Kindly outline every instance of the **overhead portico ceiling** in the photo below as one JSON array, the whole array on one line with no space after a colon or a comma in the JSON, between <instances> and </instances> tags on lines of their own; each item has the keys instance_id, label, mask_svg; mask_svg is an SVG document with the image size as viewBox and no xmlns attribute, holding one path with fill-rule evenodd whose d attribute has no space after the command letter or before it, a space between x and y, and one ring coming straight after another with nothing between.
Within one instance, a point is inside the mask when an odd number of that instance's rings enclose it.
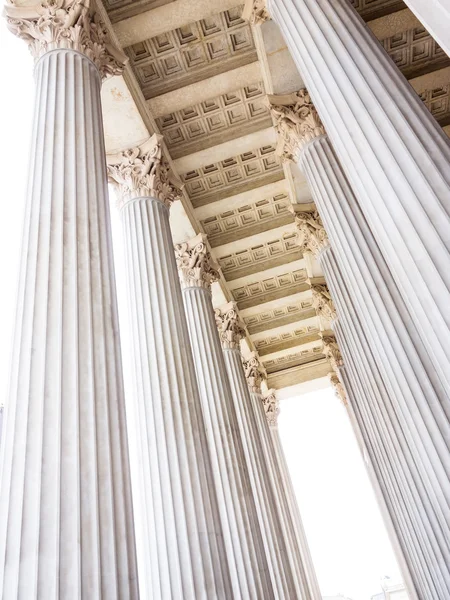
<instances>
[{"instance_id":1,"label":"overhead portico ceiling","mask_svg":"<svg viewBox=\"0 0 450 600\"><path fill-rule=\"evenodd\" d=\"M184 207L178 204L172 208L171 222L177 242L201 230L207 232L214 257L221 267L222 282L213 285L213 300L217 305L232 299L236 300L248 332L245 349L256 348L268 373L268 385L279 388L326 376L330 369L319 334L330 326L317 317L312 302L310 278L323 275L314 258L304 257L296 241L293 217L289 210L290 201L305 203L305 211L311 208L311 197L300 168L281 164L275 152L276 137L266 103L266 93L287 93L298 90L303 84L276 24L270 21L256 31L241 19L242 4L235 0L104 0L105 5L114 24L114 32L130 58L128 70L140 88L130 89L148 128L162 133L175 171L184 183ZM449 122L450 61L400 0L350 0L442 126ZM121 128L121 136L107 131L107 139L116 147L123 147L123 128L114 124L112 106L126 106L124 126L142 138L142 122L131 118L132 110L121 87L108 84L106 129ZM115 86L123 95L124 101L112 103Z\"/></svg>"}]
</instances>

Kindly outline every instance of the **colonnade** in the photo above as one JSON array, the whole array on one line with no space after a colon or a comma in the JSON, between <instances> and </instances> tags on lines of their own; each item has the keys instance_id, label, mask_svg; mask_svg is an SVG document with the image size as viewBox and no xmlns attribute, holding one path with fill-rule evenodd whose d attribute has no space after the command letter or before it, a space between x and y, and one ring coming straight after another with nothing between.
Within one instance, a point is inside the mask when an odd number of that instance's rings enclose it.
<instances>
[{"instance_id":1,"label":"colonnade","mask_svg":"<svg viewBox=\"0 0 450 600\"><path fill-rule=\"evenodd\" d=\"M271 17L278 23L307 88L288 95L269 97L274 122L279 135L279 149L285 160L297 161L307 180L318 212L296 213L302 243L317 255L336 309L334 345L340 356L335 364L335 383L344 390L367 449L407 566L405 574L411 596L423 599L447 598L450 594L449 465L450 369L448 347L450 317L450 236L450 147L447 137L347 0L271 0L253 3L253 21L260 24ZM411 8L424 18L435 19L439 13L428 7L426 16L420 2L410 1ZM448 17L430 28L435 35L448 22Z\"/></svg>"},{"instance_id":2,"label":"colonnade","mask_svg":"<svg viewBox=\"0 0 450 600\"><path fill-rule=\"evenodd\" d=\"M36 98L10 398L6 406L0 462L0 587L3 599L64 598L246 599L319 600L319 592L276 427L277 404L273 393L260 394L264 373L256 355L240 357L240 340L245 332L234 303L213 311L210 288L218 273L202 236L173 248L168 210L181 192L163 154L161 136L153 135L146 143L113 156L105 156L100 98L101 79L121 71L124 60L87 2L7 6L9 29L28 42L36 61ZM306 245L315 252L323 268L336 311L335 336L323 340L334 368L333 382L346 395L370 456L411 577L410 592L425 600L450 596L449 443L450 210L448 142L426 109L345 0L255 0L252 17L260 23L271 16L278 22L309 90L269 99L285 159L298 161L308 181L318 212L296 215ZM125 242L137 420L139 486L133 491L139 511L133 511L107 190L107 179L117 187Z\"/></svg>"}]
</instances>

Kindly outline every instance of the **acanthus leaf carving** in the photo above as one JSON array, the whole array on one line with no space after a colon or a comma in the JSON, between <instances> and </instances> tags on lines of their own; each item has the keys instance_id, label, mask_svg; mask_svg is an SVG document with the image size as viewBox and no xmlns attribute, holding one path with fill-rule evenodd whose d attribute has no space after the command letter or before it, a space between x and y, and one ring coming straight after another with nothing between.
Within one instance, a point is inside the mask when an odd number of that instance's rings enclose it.
<instances>
[{"instance_id":1,"label":"acanthus leaf carving","mask_svg":"<svg viewBox=\"0 0 450 600\"><path fill-rule=\"evenodd\" d=\"M136 198L149 197L156 198L170 208L173 202L181 197L182 183L173 175L168 162L162 154L162 136L153 134L146 143L141 146L125 150L115 155L108 155L108 180L117 186L120 194L119 207L123 207L128 202Z\"/></svg>"},{"instance_id":2,"label":"acanthus leaf carving","mask_svg":"<svg viewBox=\"0 0 450 600\"><path fill-rule=\"evenodd\" d=\"M43 0L37 4L20 6L14 0L7 3L5 7L8 28L17 36L27 42L33 57L37 60L47 52L57 49L70 49L83 53L96 65L103 78L122 73L124 64L129 60L120 50L113 45L105 25L90 6L90 0Z\"/></svg>"},{"instance_id":3,"label":"acanthus leaf carving","mask_svg":"<svg viewBox=\"0 0 450 600\"><path fill-rule=\"evenodd\" d=\"M323 348L324 354L330 363L332 369L338 376L338 369L343 366L343 359L336 339L334 335L322 335Z\"/></svg>"},{"instance_id":4,"label":"acanthus leaf carving","mask_svg":"<svg viewBox=\"0 0 450 600\"><path fill-rule=\"evenodd\" d=\"M242 14L242 18L248 21L254 25L260 25L271 18L267 6L267 0L246 0L244 8Z\"/></svg>"},{"instance_id":5,"label":"acanthus leaf carving","mask_svg":"<svg viewBox=\"0 0 450 600\"><path fill-rule=\"evenodd\" d=\"M262 398L265 413L268 423L269 427L276 427L278 423L279 407L279 401L276 395L276 391L274 389L270 389L265 396L264 394L263 399Z\"/></svg>"},{"instance_id":6,"label":"acanthus leaf carving","mask_svg":"<svg viewBox=\"0 0 450 600\"><path fill-rule=\"evenodd\" d=\"M323 284L313 284L311 286L313 305L318 315L329 321L334 321L337 317L336 309L327 285Z\"/></svg>"},{"instance_id":7,"label":"acanthus leaf carving","mask_svg":"<svg viewBox=\"0 0 450 600\"><path fill-rule=\"evenodd\" d=\"M175 245L175 254L182 287L200 287L210 290L211 284L220 278L218 267L213 260L208 248L205 234L200 233L194 238L186 242Z\"/></svg>"},{"instance_id":8,"label":"acanthus leaf carving","mask_svg":"<svg viewBox=\"0 0 450 600\"><path fill-rule=\"evenodd\" d=\"M303 250L312 252L317 257L322 250L329 246L329 240L321 218L317 210L310 212L298 212L294 211L294 216L298 232L298 243Z\"/></svg>"},{"instance_id":9,"label":"acanthus leaf carving","mask_svg":"<svg viewBox=\"0 0 450 600\"><path fill-rule=\"evenodd\" d=\"M316 138L326 134L325 129L306 89L303 89L297 92L283 96L268 95L268 99L271 113L275 121L275 125L278 135L277 154L284 160L298 161L302 150L307 144Z\"/></svg>"},{"instance_id":10,"label":"acanthus leaf carving","mask_svg":"<svg viewBox=\"0 0 450 600\"><path fill-rule=\"evenodd\" d=\"M336 372L329 373L329 378L333 388L336 395L342 402L345 406L347 403L347 399L344 387L339 376Z\"/></svg>"},{"instance_id":11,"label":"acanthus leaf carving","mask_svg":"<svg viewBox=\"0 0 450 600\"><path fill-rule=\"evenodd\" d=\"M261 392L261 384L266 375L265 369L262 365L256 352L252 352L248 358L242 358L243 365L244 371L247 381L249 388L252 392L260 394Z\"/></svg>"},{"instance_id":12,"label":"acanthus leaf carving","mask_svg":"<svg viewBox=\"0 0 450 600\"><path fill-rule=\"evenodd\" d=\"M215 317L221 343L224 349L239 349L241 339L245 336L246 332L245 327L238 312L237 305L234 301L229 303L219 308L215 308Z\"/></svg>"}]
</instances>

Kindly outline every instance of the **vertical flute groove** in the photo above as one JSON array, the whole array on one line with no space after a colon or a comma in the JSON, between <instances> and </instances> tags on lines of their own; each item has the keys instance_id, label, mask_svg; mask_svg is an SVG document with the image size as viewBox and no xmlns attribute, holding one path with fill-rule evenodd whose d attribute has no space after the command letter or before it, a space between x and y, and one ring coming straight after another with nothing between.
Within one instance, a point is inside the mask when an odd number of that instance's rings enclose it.
<instances>
[{"instance_id":1,"label":"vertical flute groove","mask_svg":"<svg viewBox=\"0 0 450 600\"><path fill-rule=\"evenodd\" d=\"M183 292L183 296L199 386L208 439L213 459L213 467L225 540L225 545L232 572L232 581L235 591L235 597L264 600L274 597L253 496L235 409L213 311L210 291L200 287L187 287Z\"/></svg>"},{"instance_id":2,"label":"vertical flute groove","mask_svg":"<svg viewBox=\"0 0 450 600\"><path fill-rule=\"evenodd\" d=\"M138 598L127 442L111 246L108 214L105 157L100 103L100 79L97 69L85 56L70 50L56 50L43 55L36 67L36 102L21 269L14 356L1 462L0 508L4 517L0 525L0 587L4 598L24 600L70 597L133 599Z\"/></svg>"},{"instance_id":3,"label":"vertical flute groove","mask_svg":"<svg viewBox=\"0 0 450 600\"><path fill-rule=\"evenodd\" d=\"M346 362L353 389L362 403L358 413L374 445L372 458L379 466L380 484L384 492L415 587L422 592L424 598L435 600L435 593L444 594L450 583L448 567L448 542L450 497L448 440L449 425L446 410L446 391L422 343L416 327L408 315L408 310L339 164L327 136L321 136L306 146L301 157L301 163L329 237L337 263L332 268L329 256L330 250L323 251L318 255L346 333L339 341L346 349ZM390 485L399 502L393 503L388 490ZM407 524L403 518L403 511L409 512L412 518ZM347 285L350 294L342 296ZM370 404L365 399L364 394L371 396Z\"/></svg>"},{"instance_id":4,"label":"vertical flute groove","mask_svg":"<svg viewBox=\"0 0 450 600\"><path fill-rule=\"evenodd\" d=\"M224 349L223 351L242 438L248 467L257 503L258 515L271 571L274 588L280 600L294 599L298 597L294 579L284 538L283 530L278 511L276 498L273 488L268 465L264 453L256 416L253 407L243 369L239 349Z\"/></svg>"},{"instance_id":5,"label":"vertical flute groove","mask_svg":"<svg viewBox=\"0 0 450 600\"><path fill-rule=\"evenodd\" d=\"M188 600L216 598L225 600L231 597L230 581L208 447L206 443L205 432L182 298L174 256L167 207L156 198L144 197L127 202L121 209L126 249L138 416L139 442L141 457L139 494L143 523L146 529L138 551L139 569L143 579L141 592L151 597L164 599L181 598Z\"/></svg>"}]
</instances>

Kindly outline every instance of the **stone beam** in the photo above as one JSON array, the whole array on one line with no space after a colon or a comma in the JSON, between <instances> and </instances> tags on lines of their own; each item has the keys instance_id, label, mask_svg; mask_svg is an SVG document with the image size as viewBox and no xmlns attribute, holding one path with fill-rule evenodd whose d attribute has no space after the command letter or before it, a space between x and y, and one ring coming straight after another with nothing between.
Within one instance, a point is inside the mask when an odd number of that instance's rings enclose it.
<instances>
[{"instance_id":1,"label":"stone beam","mask_svg":"<svg viewBox=\"0 0 450 600\"><path fill-rule=\"evenodd\" d=\"M175 0L177 1L156 8L115 23L114 28L121 45L125 47L141 42L147 39L182 27L196 21L242 4L239 0L194 0Z\"/></svg>"},{"instance_id":2,"label":"stone beam","mask_svg":"<svg viewBox=\"0 0 450 600\"><path fill-rule=\"evenodd\" d=\"M266 279L279 277L288 272L305 269L305 261L302 259L289 264L288 269L285 265L281 265L256 274L254 275L242 277L231 282L228 285L231 291L241 286L245 285L254 284ZM308 290L310 288L309 283L306 282L306 270L305 273L305 281Z\"/></svg>"},{"instance_id":3,"label":"stone beam","mask_svg":"<svg viewBox=\"0 0 450 600\"><path fill-rule=\"evenodd\" d=\"M203 80L183 87L148 100L147 104L152 113L155 118L181 110L202 101L208 100L235 90L245 86L259 82L262 78L261 67L259 62L254 62L208 78Z\"/></svg>"},{"instance_id":4,"label":"stone beam","mask_svg":"<svg viewBox=\"0 0 450 600\"><path fill-rule=\"evenodd\" d=\"M304 292L292 294L280 300L271 301L257 306L245 309L240 311L240 314L243 319L249 318L259 314L264 311L267 312L277 309L281 309L290 306L299 305L303 308L312 308L312 295L309 287L308 290Z\"/></svg>"},{"instance_id":5,"label":"stone beam","mask_svg":"<svg viewBox=\"0 0 450 600\"><path fill-rule=\"evenodd\" d=\"M330 367L328 361L325 359L319 359L311 362L274 373L268 375L267 381L269 388L281 389L300 384L324 377L328 375L330 371Z\"/></svg>"},{"instance_id":6,"label":"stone beam","mask_svg":"<svg viewBox=\"0 0 450 600\"><path fill-rule=\"evenodd\" d=\"M218 259L228 254L242 251L261 244L268 243L274 240L281 238L286 234L296 233L297 230L295 224L291 223L290 224L283 226L271 229L265 232L260 233L256 235L233 241L227 244L215 247L213 251L214 256Z\"/></svg>"},{"instance_id":7,"label":"stone beam","mask_svg":"<svg viewBox=\"0 0 450 600\"><path fill-rule=\"evenodd\" d=\"M323 348L322 341L319 339L310 340L303 343L300 337L297 343L288 347L271 352L266 352L264 355L264 364L268 369L267 363L276 360L299 354L300 357L300 352L309 351L316 349L319 355L323 355ZM314 356L305 356L305 361L315 360ZM261 356L261 352L259 349L258 352Z\"/></svg>"},{"instance_id":8,"label":"stone beam","mask_svg":"<svg viewBox=\"0 0 450 600\"><path fill-rule=\"evenodd\" d=\"M195 208L196 218L202 221L216 215L229 210L234 210L246 205L257 202L276 195L288 193L288 185L287 180L283 179L272 183L258 187L252 190L247 191L231 196L225 198L216 202Z\"/></svg>"},{"instance_id":9,"label":"stone beam","mask_svg":"<svg viewBox=\"0 0 450 600\"><path fill-rule=\"evenodd\" d=\"M262 146L275 145L277 140L276 132L273 127L269 127L245 136L231 140L204 150L199 151L184 157L174 160L174 165L177 172L183 174L229 158L238 155L251 151Z\"/></svg>"},{"instance_id":10,"label":"stone beam","mask_svg":"<svg viewBox=\"0 0 450 600\"><path fill-rule=\"evenodd\" d=\"M292 333L294 327L290 324L270 329L270 336L276 337L279 336L283 336L288 333ZM298 319L296 323L301 324L302 327L309 327L315 329L318 325L318 320L315 314L310 317L302 319ZM251 335L254 342L258 342L267 338L268 336L267 331L263 331ZM319 331L317 328L317 334ZM318 339L318 337L314 339Z\"/></svg>"}]
</instances>

